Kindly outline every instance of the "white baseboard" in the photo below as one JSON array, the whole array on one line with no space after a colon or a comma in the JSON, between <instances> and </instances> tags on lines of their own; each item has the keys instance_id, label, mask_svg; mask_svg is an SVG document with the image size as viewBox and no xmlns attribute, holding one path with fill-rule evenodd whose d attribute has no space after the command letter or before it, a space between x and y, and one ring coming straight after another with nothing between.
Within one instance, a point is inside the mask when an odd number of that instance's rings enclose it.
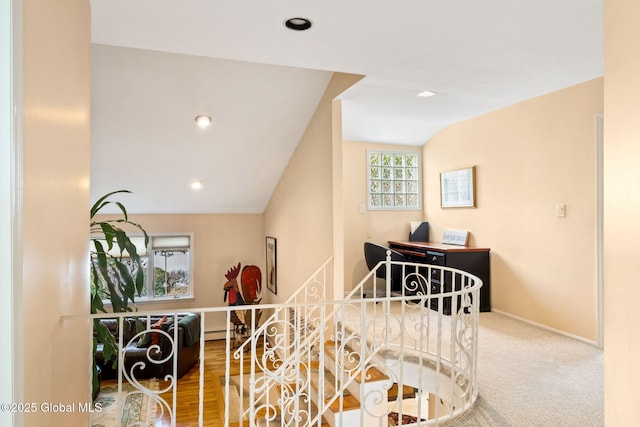
<instances>
[{"instance_id":1,"label":"white baseboard","mask_svg":"<svg viewBox=\"0 0 640 427\"><path fill-rule=\"evenodd\" d=\"M536 327L579 341L596 347L601 348L596 341L590 340L583 337L550 327L546 325L535 322L503 311L492 308L491 311Z\"/></svg>"},{"instance_id":2,"label":"white baseboard","mask_svg":"<svg viewBox=\"0 0 640 427\"><path fill-rule=\"evenodd\" d=\"M227 331L225 330L211 330L209 331L205 331L204 336L205 341L216 340L225 339Z\"/></svg>"}]
</instances>

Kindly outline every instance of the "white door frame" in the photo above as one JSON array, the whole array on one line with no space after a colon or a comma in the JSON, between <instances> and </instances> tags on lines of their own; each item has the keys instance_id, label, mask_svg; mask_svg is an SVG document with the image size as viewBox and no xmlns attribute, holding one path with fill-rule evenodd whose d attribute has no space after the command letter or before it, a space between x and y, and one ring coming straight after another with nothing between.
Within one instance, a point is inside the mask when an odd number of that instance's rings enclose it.
<instances>
[{"instance_id":1,"label":"white door frame","mask_svg":"<svg viewBox=\"0 0 640 427\"><path fill-rule=\"evenodd\" d=\"M21 197L22 179L22 146L21 142L22 106L22 26L22 2L18 0L0 0L0 236L0 284L0 325L0 345L3 350L0 355L0 403L22 402L24 393L23 380L23 362L22 293L22 229L21 225L22 211ZM0 425L21 426L25 423L22 414L9 411L0 411Z\"/></svg>"}]
</instances>

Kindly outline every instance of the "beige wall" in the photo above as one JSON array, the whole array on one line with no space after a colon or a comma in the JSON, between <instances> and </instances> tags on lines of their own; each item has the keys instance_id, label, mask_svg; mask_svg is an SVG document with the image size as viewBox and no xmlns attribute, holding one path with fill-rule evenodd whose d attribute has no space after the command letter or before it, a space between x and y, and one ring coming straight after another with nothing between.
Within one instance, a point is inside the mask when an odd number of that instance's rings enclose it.
<instances>
[{"instance_id":1,"label":"beige wall","mask_svg":"<svg viewBox=\"0 0 640 427\"><path fill-rule=\"evenodd\" d=\"M304 283L315 270L333 254L334 230L333 187L335 154L333 150L334 140L332 110L333 99L362 77L336 73L332 78L307 128L285 170L272 196L265 212L265 234L277 238L278 295L269 294L270 302L283 302Z\"/></svg>"},{"instance_id":2,"label":"beige wall","mask_svg":"<svg viewBox=\"0 0 640 427\"><path fill-rule=\"evenodd\" d=\"M609 426L636 426L640 417L640 409L634 389L640 378L640 372L636 368L640 355L640 342L636 339L640 325L640 318L638 314L640 263L637 259L637 244L640 239L640 168L638 164L640 152L640 4L637 0L605 0L605 67L604 110L605 208L604 218L605 326L605 423Z\"/></svg>"},{"instance_id":3,"label":"beige wall","mask_svg":"<svg viewBox=\"0 0 640 427\"><path fill-rule=\"evenodd\" d=\"M424 215L422 210L396 210L392 211L372 210L366 210L367 202L367 158L366 154L368 149L385 150L403 150L420 151L419 147L391 145L349 141L345 141L343 146L344 160L344 229L345 267L344 272L345 290L349 291L359 283L368 272L364 259L363 244L366 240L386 245L389 240L407 240L409 234L411 221L421 221ZM360 205L365 205L365 213L360 213Z\"/></svg>"},{"instance_id":4,"label":"beige wall","mask_svg":"<svg viewBox=\"0 0 640 427\"><path fill-rule=\"evenodd\" d=\"M87 246L89 230L90 98L90 13L87 0L70 0L62 3L45 0L28 0L23 2L23 103L23 199L23 237L24 395L21 402L56 403L90 402L90 364L91 340L90 323L83 321L60 322L61 315L89 313L88 255ZM78 412L69 414L39 412L24 415L26 426L59 426L86 425L87 415Z\"/></svg>"},{"instance_id":5,"label":"beige wall","mask_svg":"<svg viewBox=\"0 0 640 427\"><path fill-rule=\"evenodd\" d=\"M469 228L473 233L472 244L492 247L494 307L590 339L595 339L594 219L595 191L595 114L602 109L602 80L597 80L473 119L448 128L424 147L426 214L435 237L445 228ZM88 398L89 371L77 370L89 360L90 349L77 344L77 336L90 335L88 326L58 322L61 315L88 312L87 266L89 149L89 7L86 1L72 0L63 4L39 0L24 1L24 232L23 245L25 366L24 401L47 402L85 402ZM629 226L638 215L638 188L629 184L640 180L637 166L639 126L640 64L637 53L639 4L634 0L605 1L607 84L605 88L606 192L605 276L607 305L605 376L606 396L607 425L634 425L640 414L627 385L638 375L628 369L640 353L640 347L625 333L638 322L634 311L639 289L626 283L637 275L639 266L628 259L638 230ZM255 217L248 222L259 237L238 236L221 224L248 225L235 217L211 227L206 218L139 218L151 232L187 231L184 227L193 227L198 258L211 250L221 261L210 268L211 259L196 260L196 277L211 287L197 290L197 297L215 304L228 262L241 254L263 266L265 233L278 238L280 276L278 300L286 298L332 251L332 199L331 100L356 80L353 76L334 76L266 211L262 228ZM438 172L467 165L478 165L478 209L439 210ZM26 425L85 425L83 414L39 414L26 416ZM370 219L373 240L396 238L395 230L384 216ZM209 244L223 235L229 246L224 254ZM555 218L555 203L567 203L567 218ZM345 230L355 215L345 196ZM64 229L65 246L55 237ZM346 237L345 247L356 247ZM392 220L407 224L406 218Z\"/></svg>"},{"instance_id":6,"label":"beige wall","mask_svg":"<svg viewBox=\"0 0 640 427\"><path fill-rule=\"evenodd\" d=\"M598 79L530 100L453 125L438 134L424 146L424 186L426 219L430 222L433 239L437 241L444 229L465 229L471 232L470 244L491 248L492 306L496 309L593 341L597 340L596 271L596 115L603 110L603 79ZM477 208L440 209L439 172L474 165L477 170ZM566 203L566 218L556 217L557 203Z\"/></svg>"},{"instance_id":7,"label":"beige wall","mask_svg":"<svg viewBox=\"0 0 640 427\"><path fill-rule=\"evenodd\" d=\"M263 215L259 214L158 214L154 215L130 215L130 220L140 224L150 234L163 234L192 233L193 267L192 281L195 299L189 300L174 300L158 303L138 303L139 310L187 310L191 308L203 308L225 306L223 287L226 281L225 273L239 262L243 265L257 265L263 273L263 296L267 293L264 279L265 269L265 259L263 221ZM224 315L211 313L205 319L205 331L225 331L227 326ZM101 215L98 219L109 218ZM122 202L126 205L126 200L118 199Z\"/></svg>"}]
</instances>

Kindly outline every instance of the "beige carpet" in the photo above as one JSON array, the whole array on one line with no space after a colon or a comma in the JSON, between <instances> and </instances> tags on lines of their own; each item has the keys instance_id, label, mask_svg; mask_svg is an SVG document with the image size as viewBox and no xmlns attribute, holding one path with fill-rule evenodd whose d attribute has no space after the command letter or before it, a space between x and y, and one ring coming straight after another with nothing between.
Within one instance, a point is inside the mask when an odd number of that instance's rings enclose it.
<instances>
[{"instance_id":1,"label":"beige carpet","mask_svg":"<svg viewBox=\"0 0 640 427\"><path fill-rule=\"evenodd\" d=\"M479 398L473 408L456 418L440 425L448 427L483 426L534 427L591 427L604 426L603 384L603 351L593 346L531 325L497 313L480 313L477 378L478 376ZM423 312L407 310L407 330L412 331L411 322L437 322L437 313L431 310L427 311L429 320ZM367 317L376 316L381 320L376 330L379 336L384 325L381 304L367 306ZM445 342L449 336L450 316L442 316L444 350L446 354L448 347ZM391 303L391 313L399 319L400 303Z\"/></svg>"},{"instance_id":2,"label":"beige carpet","mask_svg":"<svg viewBox=\"0 0 640 427\"><path fill-rule=\"evenodd\" d=\"M603 393L603 351L595 347L530 325L496 313L480 313L478 378L479 396L475 406L461 416L441 425L448 427L481 426L537 427L587 427L604 426Z\"/></svg>"}]
</instances>

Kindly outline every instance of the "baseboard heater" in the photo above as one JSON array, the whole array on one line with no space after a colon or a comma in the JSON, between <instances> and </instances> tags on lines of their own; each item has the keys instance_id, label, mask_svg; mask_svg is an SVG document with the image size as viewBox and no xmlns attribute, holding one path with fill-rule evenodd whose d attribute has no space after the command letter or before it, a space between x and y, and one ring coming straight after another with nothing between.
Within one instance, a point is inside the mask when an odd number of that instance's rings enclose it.
<instances>
[{"instance_id":1,"label":"baseboard heater","mask_svg":"<svg viewBox=\"0 0 640 427\"><path fill-rule=\"evenodd\" d=\"M211 330L205 331L204 336L204 341L222 340L226 339L227 330L223 329L219 330ZM233 331L231 331L231 337L233 337Z\"/></svg>"},{"instance_id":2,"label":"baseboard heater","mask_svg":"<svg viewBox=\"0 0 640 427\"><path fill-rule=\"evenodd\" d=\"M221 329L217 330L206 330L204 334L204 338L206 342L207 341L225 339L226 337L227 330L225 329Z\"/></svg>"}]
</instances>

